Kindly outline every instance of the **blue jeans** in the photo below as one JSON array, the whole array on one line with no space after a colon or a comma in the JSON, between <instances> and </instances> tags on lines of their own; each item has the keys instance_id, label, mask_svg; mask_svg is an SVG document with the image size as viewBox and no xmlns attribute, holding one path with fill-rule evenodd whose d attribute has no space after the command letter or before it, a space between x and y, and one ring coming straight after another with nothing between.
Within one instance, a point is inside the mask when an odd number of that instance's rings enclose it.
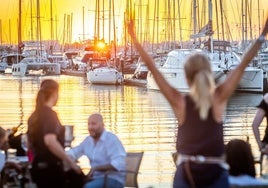
<instances>
[{"instance_id":1,"label":"blue jeans","mask_svg":"<svg viewBox=\"0 0 268 188\"><path fill-rule=\"evenodd\" d=\"M175 173L173 184L173 188L187 188L191 187L187 180L187 179L183 178L186 177L185 171L183 167L183 165L179 165ZM223 170L219 178L212 184L208 186L204 186L207 188L229 188L228 176L228 172L225 170ZM199 187L201 186L197 186L195 187ZM205 171L204 173L206 173Z\"/></svg>"},{"instance_id":2,"label":"blue jeans","mask_svg":"<svg viewBox=\"0 0 268 188\"><path fill-rule=\"evenodd\" d=\"M84 188L104 188L104 178L98 178L91 180L92 181L86 183L84 186ZM123 185L119 182L113 179L109 178L107 178L107 182L106 187L109 188L124 188L124 185Z\"/></svg>"}]
</instances>

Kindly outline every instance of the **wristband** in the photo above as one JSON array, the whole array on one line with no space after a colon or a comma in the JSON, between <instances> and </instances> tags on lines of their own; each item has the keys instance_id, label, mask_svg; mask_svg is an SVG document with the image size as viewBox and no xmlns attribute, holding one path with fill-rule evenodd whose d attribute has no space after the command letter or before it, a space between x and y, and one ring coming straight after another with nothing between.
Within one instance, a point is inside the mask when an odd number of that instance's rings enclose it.
<instances>
[{"instance_id":1,"label":"wristband","mask_svg":"<svg viewBox=\"0 0 268 188\"><path fill-rule=\"evenodd\" d=\"M260 35L258 39L257 40L262 43L265 41L265 36L264 35Z\"/></svg>"}]
</instances>

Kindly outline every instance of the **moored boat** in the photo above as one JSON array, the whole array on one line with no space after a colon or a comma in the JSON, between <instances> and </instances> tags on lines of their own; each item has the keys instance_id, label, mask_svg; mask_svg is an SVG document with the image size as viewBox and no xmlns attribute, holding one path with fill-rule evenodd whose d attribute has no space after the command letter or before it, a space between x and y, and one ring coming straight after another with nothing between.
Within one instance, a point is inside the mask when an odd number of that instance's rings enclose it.
<instances>
[{"instance_id":1,"label":"moored boat","mask_svg":"<svg viewBox=\"0 0 268 188\"><path fill-rule=\"evenodd\" d=\"M60 73L60 64L56 63L51 63L47 58L41 57L26 57L18 63L12 65L12 75L15 76L37 75L59 75Z\"/></svg>"},{"instance_id":2,"label":"moored boat","mask_svg":"<svg viewBox=\"0 0 268 188\"><path fill-rule=\"evenodd\" d=\"M219 54L215 53L207 52L200 49L179 49L171 51L168 55L168 58L163 66L159 67L159 70L170 84L175 88L183 92L189 92L189 88L187 82L185 78L184 69L184 64L186 59L188 55L198 52L199 53L203 53L208 56L210 60L212 69L216 83L221 83L225 79L229 72L232 69L239 64L240 58L232 52L228 52ZM243 76L237 87L237 91L256 92L263 92L263 70L257 67L247 67L244 72ZM150 71L147 76L147 89L159 90L158 86L155 81Z\"/></svg>"},{"instance_id":3,"label":"moored boat","mask_svg":"<svg viewBox=\"0 0 268 188\"><path fill-rule=\"evenodd\" d=\"M25 56L21 54L6 54L0 58L0 73L11 74L12 72L12 65L17 63L21 61Z\"/></svg>"},{"instance_id":4,"label":"moored boat","mask_svg":"<svg viewBox=\"0 0 268 188\"><path fill-rule=\"evenodd\" d=\"M100 58L96 59L91 59L89 63L90 64L89 69L87 72L87 77L88 81L92 84L120 84L124 81L122 73L117 70L116 68L109 64L109 63L108 59L104 58Z\"/></svg>"}]
</instances>

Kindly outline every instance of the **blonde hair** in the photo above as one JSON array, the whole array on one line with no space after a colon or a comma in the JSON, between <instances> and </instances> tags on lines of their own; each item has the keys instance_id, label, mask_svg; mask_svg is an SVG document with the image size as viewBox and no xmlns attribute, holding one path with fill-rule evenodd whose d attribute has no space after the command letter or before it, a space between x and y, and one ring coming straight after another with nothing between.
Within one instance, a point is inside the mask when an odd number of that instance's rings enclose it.
<instances>
[{"instance_id":1,"label":"blonde hair","mask_svg":"<svg viewBox=\"0 0 268 188\"><path fill-rule=\"evenodd\" d=\"M215 84L212 72L211 73L210 63L208 59L205 55L201 54L197 54L191 55L186 62L184 67L187 80L189 84L190 90L190 94L192 97L199 112L200 118L204 120L205 119L207 118L210 107L211 109L212 103L212 99L215 89Z\"/></svg>"}]
</instances>

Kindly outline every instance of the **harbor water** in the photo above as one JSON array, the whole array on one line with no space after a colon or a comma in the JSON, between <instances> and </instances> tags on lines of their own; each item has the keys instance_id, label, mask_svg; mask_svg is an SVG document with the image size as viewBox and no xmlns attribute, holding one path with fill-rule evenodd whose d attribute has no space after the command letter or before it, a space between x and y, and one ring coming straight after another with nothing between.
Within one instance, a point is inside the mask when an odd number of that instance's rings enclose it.
<instances>
[{"instance_id":1,"label":"harbor water","mask_svg":"<svg viewBox=\"0 0 268 188\"><path fill-rule=\"evenodd\" d=\"M93 85L89 84L86 78L68 76L64 75L58 76L44 76L24 77L20 78L9 75L0 75L0 126L6 129L14 127L23 122L19 132L27 132L27 119L34 110L36 95L40 84L43 79L52 78L59 82L60 86L59 96L59 100L54 109L58 114L60 120L63 125L74 125L74 139L72 146L79 144L88 134L87 125L87 119L89 115L94 112L99 112L103 115L106 129L113 132L119 137L127 151L145 151L140 168L140 172L138 176L138 181L141 188L145 187L164 188L172 187L173 177L175 166L172 159L172 154L175 150L177 123L173 113L167 101L159 91L152 91L142 87L123 85L116 86L100 85ZM225 143L234 138L248 139L253 149L254 156L259 156L259 152L257 146L252 130L251 125L256 111L256 107L262 99L262 94L242 93L235 93L229 101L224 118L224 139ZM79 163L85 171L90 168L87 159L82 157ZM263 121L261 127L261 135L263 135L267 121ZM256 166L257 173L259 173L258 166Z\"/></svg>"}]
</instances>

